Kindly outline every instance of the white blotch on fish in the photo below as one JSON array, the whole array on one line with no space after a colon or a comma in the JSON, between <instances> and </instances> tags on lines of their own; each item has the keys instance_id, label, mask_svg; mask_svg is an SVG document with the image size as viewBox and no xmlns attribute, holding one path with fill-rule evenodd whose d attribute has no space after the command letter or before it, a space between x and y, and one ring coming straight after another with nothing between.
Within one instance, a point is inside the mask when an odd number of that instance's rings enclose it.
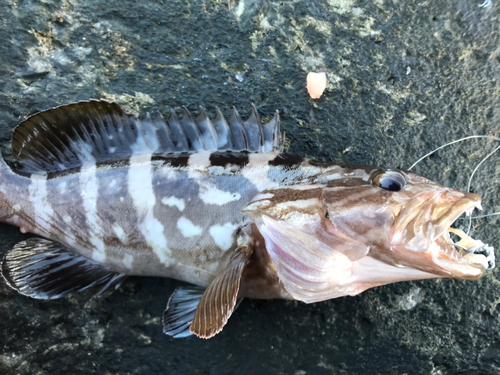
<instances>
[{"instance_id":1,"label":"white blotch on fish","mask_svg":"<svg viewBox=\"0 0 500 375\"><path fill-rule=\"evenodd\" d=\"M133 269L134 256L133 258L133 256L129 254L125 254L122 261L123 261L124 266L129 269Z\"/></svg>"},{"instance_id":2,"label":"white blotch on fish","mask_svg":"<svg viewBox=\"0 0 500 375\"><path fill-rule=\"evenodd\" d=\"M185 204L184 200L179 198L173 197L165 197L161 199L162 204L163 204L170 207L177 207L179 211L183 211L185 208Z\"/></svg>"},{"instance_id":3,"label":"white blotch on fish","mask_svg":"<svg viewBox=\"0 0 500 375\"><path fill-rule=\"evenodd\" d=\"M61 194L65 194L67 191L67 183L65 182L60 182L62 183L58 184L59 193Z\"/></svg>"},{"instance_id":4,"label":"white blotch on fish","mask_svg":"<svg viewBox=\"0 0 500 375\"><path fill-rule=\"evenodd\" d=\"M164 227L159 220L154 217L153 210L155 206L156 200L152 184L151 154L138 154L130 157L130 164L135 166L130 169L128 175L128 187L139 217L139 221L138 226L145 239L147 244L157 256L161 263L167 266L171 265L173 261L171 255L171 251L168 247L164 232ZM120 200L124 199L121 196Z\"/></svg>"},{"instance_id":5,"label":"white blotch on fish","mask_svg":"<svg viewBox=\"0 0 500 375\"><path fill-rule=\"evenodd\" d=\"M232 201L238 201L242 196L238 193L234 193L218 189L216 186L208 183L203 183L205 184L200 185L200 189L199 196L202 201L207 204L219 205L223 205L228 203Z\"/></svg>"},{"instance_id":6,"label":"white blotch on fish","mask_svg":"<svg viewBox=\"0 0 500 375\"><path fill-rule=\"evenodd\" d=\"M260 191L274 187L278 187L280 183L271 181L268 177L268 171L267 166L270 159L270 155L263 153L257 153L253 154L248 154L249 162L241 171L242 176L246 178Z\"/></svg>"},{"instance_id":7,"label":"white blotch on fish","mask_svg":"<svg viewBox=\"0 0 500 375\"><path fill-rule=\"evenodd\" d=\"M47 175L42 175L33 174L31 177L31 182L28 188L29 192L29 199L32 204L34 209L35 219L36 224L41 228L47 231L51 230L50 229L50 223L52 219L54 213L51 205L47 201Z\"/></svg>"},{"instance_id":8,"label":"white blotch on fish","mask_svg":"<svg viewBox=\"0 0 500 375\"><path fill-rule=\"evenodd\" d=\"M230 249L234 241L232 236L236 228L238 228L237 224L227 223L223 225L215 225L209 228L209 233L217 245L221 250L226 251Z\"/></svg>"},{"instance_id":9,"label":"white blotch on fish","mask_svg":"<svg viewBox=\"0 0 500 375\"><path fill-rule=\"evenodd\" d=\"M120 242L124 244L128 244L128 238L124 231L122 227L115 223L116 224L113 224L112 228L115 234L120 241Z\"/></svg>"},{"instance_id":10,"label":"white blotch on fish","mask_svg":"<svg viewBox=\"0 0 500 375\"><path fill-rule=\"evenodd\" d=\"M97 170L95 162L88 164L81 167L80 182L82 189L82 204L86 214L86 219L87 225L90 229L89 237L89 241L94 247L92 254L92 259L96 261L103 262L106 260L105 245L101 238L100 234L102 229L102 225L99 219L97 212L98 184L96 173ZM91 155L87 155L87 158L91 158Z\"/></svg>"},{"instance_id":11,"label":"white blotch on fish","mask_svg":"<svg viewBox=\"0 0 500 375\"><path fill-rule=\"evenodd\" d=\"M180 231L183 236L187 238L201 235L203 228L195 225L188 219L184 217L181 217L177 222L177 227Z\"/></svg>"},{"instance_id":12,"label":"white blotch on fish","mask_svg":"<svg viewBox=\"0 0 500 375\"><path fill-rule=\"evenodd\" d=\"M190 155L188 163L189 166L188 171L188 177L194 179L199 179L205 175L207 170L211 164L210 159L211 152L201 151L203 152L198 152Z\"/></svg>"}]
</instances>

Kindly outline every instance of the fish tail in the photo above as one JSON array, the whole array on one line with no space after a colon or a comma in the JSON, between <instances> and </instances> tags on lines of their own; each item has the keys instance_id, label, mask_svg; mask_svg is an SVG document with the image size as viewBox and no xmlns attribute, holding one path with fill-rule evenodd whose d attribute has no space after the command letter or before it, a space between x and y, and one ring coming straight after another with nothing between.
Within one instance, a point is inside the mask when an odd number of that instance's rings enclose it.
<instances>
[{"instance_id":1,"label":"fish tail","mask_svg":"<svg viewBox=\"0 0 500 375\"><path fill-rule=\"evenodd\" d=\"M5 159L2 154L2 153L0 149L0 186L4 184L11 184L16 177L26 177L25 174L21 173L17 173L16 169L15 168L10 166Z\"/></svg>"},{"instance_id":2,"label":"fish tail","mask_svg":"<svg viewBox=\"0 0 500 375\"><path fill-rule=\"evenodd\" d=\"M14 204L25 200L26 198L21 187L23 185L22 180L26 180L26 175L17 173L7 164L0 151L0 222L17 225L11 219L16 216L13 208Z\"/></svg>"},{"instance_id":3,"label":"fish tail","mask_svg":"<svg viewBox=\"0 0 500 375\"><path fill-rule=\"evenodd\" d=\"M4 222L4 218L8 215L8 205L5 199L7 195L8 185L10 185L9 172L13 173L3 157L0 152L0 221Z\"/></svg>"},{"instance_id":4,"label":"fish tail","mask_svg":"<svg viewBox=\"0 0 500 375\"><path fill-rule=\"evenodd\" d=\"M10 168L7 164L0 151L0 174L4 174L3 173L8 171L12 172Z\"/></svg>"}]
</instances>

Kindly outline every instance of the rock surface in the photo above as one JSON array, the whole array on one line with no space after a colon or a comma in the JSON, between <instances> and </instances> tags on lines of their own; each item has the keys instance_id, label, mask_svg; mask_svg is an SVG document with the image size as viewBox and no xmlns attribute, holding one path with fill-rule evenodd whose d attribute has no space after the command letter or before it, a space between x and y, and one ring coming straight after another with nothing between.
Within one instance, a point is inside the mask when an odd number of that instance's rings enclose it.
<instances>
[{"instance_id":1,"label":"rock surface","mask_svg":"<svg viewBox=\"0 0 500 375\"><path fill-rule=\"evenodd\" d=\"M0 138L3 154L8 156L11 129L25 116L50 107L91 98L113 99L135 112L179 110L183 104L193 111L202 103L212 113L217 104L227 115L234 104L243 116L254 102L264 118L277 109L281 111L287 151L319 159L406 168L422 155L445 142L474 134L500 134L500 4L495 1L482 7L476 1L306 0L285 1L247 0L162 1L98 0L0 0ZM478 281L436 280L396 284L369 290L361 295L311 305L281 301L244 301L220 335L208 341L193 338L174 340L162 334L160 317L170 294L180 283L172 280L131 278L120 290L104 298L91 298L90 294L77 294L55 301L40 301L22 297L0 281L0 374L258 374L491 374L500 372L500 293L498 271ZM463 190L475 165L498 143L483 140L469 141L440 152L418 166L417 171L444 184ZM498 157L493 157L480 168L471 188L484 196L483 207L487 213L498 211ZM500 246L499 218L474 220L474 236L496 247ZM305 87L308 71L326 71L329 85L320 100L310 100ZM0 234L0 256L26 236L17 229L2 224Z\"/></svg>"}]
</instances>

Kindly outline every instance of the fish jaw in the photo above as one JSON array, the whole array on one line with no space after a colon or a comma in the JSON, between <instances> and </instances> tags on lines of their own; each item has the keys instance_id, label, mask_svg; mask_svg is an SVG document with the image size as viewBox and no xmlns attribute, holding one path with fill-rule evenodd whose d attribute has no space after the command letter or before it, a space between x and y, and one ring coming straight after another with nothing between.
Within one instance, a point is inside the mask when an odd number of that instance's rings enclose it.
<instances>
[{"instance_id":1,"label":"fish jaw","mask_svg":"<svg viewBox=\"0 0 500 375\"><path fill-rule=\"evenodd\" d=\"M419 214L407 215L403 212L394 225L390 237L390 248L398 265L415 267L442 277L450 277L464 279L478 279L485 275L487 270L493 269L495 265L494 249L481 241L473 239L460 230L456 230L450 227L464 212L468 217L475 208L481 209L481 196L469 192L465 194L454 190L447 190L438 196L445 202L441 204L430 202L428 212L424 215L425 208L421 209ZM454 243L449 234L450 232L457 234L462 238L459 242ZM420 232L414 229L419 227L428 229Z\"/></svg>"},{"instance_id":2,"label":"fish jaw","mask_svg":"<svg viewBox=\"0 0 500 375\"><path fill-rule=\"evenodd\" d=\"M406 186L398 191L388 191L367 183L359 182L350 186L340 185L328 187L323 190L323 200L330 213L331 227L349 237L365 243L370 247L369 256L395 267L411 270L415 269L439 277L450 277L464 279L476 279L485 275L486 271L493 269L495 264L495 257L493 248L462 234L463 240L455 244L449 236L450 227L463 213L470 214L474 208L481 208L481 198L478 194L466 193L444 187L414 174L401 172L405 176Z\"/></svg>"}]
</instances>

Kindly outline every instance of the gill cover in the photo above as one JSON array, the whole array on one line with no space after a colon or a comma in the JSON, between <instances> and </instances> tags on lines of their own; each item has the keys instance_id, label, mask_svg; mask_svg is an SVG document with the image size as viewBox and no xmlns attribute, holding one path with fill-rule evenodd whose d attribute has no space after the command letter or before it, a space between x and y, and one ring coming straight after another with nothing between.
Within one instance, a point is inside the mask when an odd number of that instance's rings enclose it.
<instances>
[{"instance_id":1,"label":"gill cover","mask_svg":"<svg viewBox=\"0 0 500 375\"><path fill-rule=\"evenodd\" d=\"M281 188L265 190L243 209L255 223L266 242L266 247L280 280L287 291L295 299L308 303L316 302L347 295L353 295L359 293L352 270L354 262L366 256L369 249L366 245L346 236L332 228L326 229L331 226L323 200L323 187L309 185L305 188Z\"/></svg>"}]
</instances>

